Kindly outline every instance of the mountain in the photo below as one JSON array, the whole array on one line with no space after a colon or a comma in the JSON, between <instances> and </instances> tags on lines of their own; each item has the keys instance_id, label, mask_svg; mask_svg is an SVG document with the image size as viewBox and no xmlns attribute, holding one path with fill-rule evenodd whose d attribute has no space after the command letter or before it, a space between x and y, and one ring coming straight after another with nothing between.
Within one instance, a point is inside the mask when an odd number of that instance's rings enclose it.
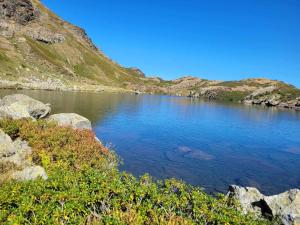
<instances>
[{"instance_id":1,"label":"mountain","mask_svg":"<svg viewBox=\"0 0 300 225\"><path fill-rule=\"evenodd\" d=\"M144 73L137 68L125 68L110 59L95 46L84 30L63 20L48 9L38 0L0 0L0 87L7 88L17 88L63 90L87 90L98 91L107 90L144 92L196 97L203 97L213 100L222 100L252 104L260 104L290 108L300 108L300 90L293 86L283 82L260 78L237 81L214 81L187 76L176 80L167 81L157 77L146 77Z\"/></svg>"},{"instance_id":2,"label":"mountain","mask_svg":"<svg viewBox=\"0 0 300 225\"><path fill-rule=\"evenodd\" d=\"M21 83L27 82L34 83L38 82L58 88L67 84L100 84L108 86L121 87L125 87L127 82L137 82L139 78L144 76L139 70L122 67L105 56L93 43L89 38L84 30L61 19L49 10L38 0L2 0L0 3L0 73L2 80L13 81L17 80Z\"/></svg>"}]
</instances>

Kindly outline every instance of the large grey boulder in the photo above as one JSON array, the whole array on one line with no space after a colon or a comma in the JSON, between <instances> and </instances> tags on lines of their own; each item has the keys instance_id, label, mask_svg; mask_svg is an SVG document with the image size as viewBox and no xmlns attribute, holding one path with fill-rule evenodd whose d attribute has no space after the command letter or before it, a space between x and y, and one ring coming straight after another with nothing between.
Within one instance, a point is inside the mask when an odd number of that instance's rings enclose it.
<instances>
[{"instance_id":1,"label":"large grey boulder","mask_svg":"<svg viewBox=\"0 0 300 225\"><path fill-rule=\"evenodd\" d=\"M298 189L293 189L288 191L287 191L278 195L270 196L265 196L262 201L263 201L263 204L269 207L270 213L274 216L279 215L284 225L285 224L300 224L300 190Z\"/></svg>"},{"instance_id":2,"label":"large grey boulder","mask_svg":"<svg viewBox=\"0 0 300 225\"><path fill-rule=\"evenodd\" d=\"M15 94L13 95L9 95L4 97L1 102L0 107L0 114L3 114L13 119L30 118L34 119L38 119L46 117L50 112L51 110L50 106L39 101L22 94Z\"/></svg>"},{"instance_id":3,"label":"large grey boulder","mask_svg":"<svg viewBox=\"0 0 300 225\"><path fill-rule=\"evenodd\" d=\"M277 217L281 219L282 224L287 225L296 225L300 224L300 189L293 189L278 195L270 196L266 196L260 193L256 188L246 187L241 187L233 185L229 187L229 192L227 196L231 199L237 200L240 204L242 208L243 213L253 213L258 216L264 216L269 218L273 218Z\"/></svg>"},{"instance_id":4,"label":"large grey boulder","mask_svg":"<svg viewBox=\"0 0 300 225\"><path fill-rule=\"evenodd\" d=\"M258 216L262 213L259 207L258 208L256 203L258 203L264 197L256 188L248 187L241 187L233 185L229 186L229 191L228 195L230 199L231 198L237 200L241 206L243 214L244 213L253 213Z\"/></svg>"},{"instance_id":5,"label":"large grey boulder","mask_svg":"<svg viewBox=\"0 0 300 225\"><path fill-rule=\"evenodd\" d=\"M52 115L49 117L49 121L53 121L57 123L58 125L63 126L67 126L71 127L75 129L87 129L91 130L92 129L91 122L86 118L77 114L73 113L59 113L61 114L56 114Z\"/></svg>"}]
</instances>

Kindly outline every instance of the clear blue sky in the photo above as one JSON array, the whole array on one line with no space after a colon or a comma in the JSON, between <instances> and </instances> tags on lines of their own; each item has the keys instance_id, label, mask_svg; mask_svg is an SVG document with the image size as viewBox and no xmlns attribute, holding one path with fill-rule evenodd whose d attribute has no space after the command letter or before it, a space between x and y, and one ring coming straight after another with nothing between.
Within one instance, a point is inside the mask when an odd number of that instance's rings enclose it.
<instances>
[{"instance_id":1,"label":"clear blue sky","mask_svg":"<svg viewBox=\"0 0 300 225\"><path fill-rule=\"evenodd\" d=\"M192 75L209 79L233 80L251 77L264 77L286 81L300 87L300 0L183 0L108 0L104 1L92 0L65 0L61 1L47 0L42 0L48 7L66 20L84 28L97 46L111 58L124 66L133 66L141 68L148 75L156 75L167 79L171 79L186 75Z\"/></svg>"}]
</instances>

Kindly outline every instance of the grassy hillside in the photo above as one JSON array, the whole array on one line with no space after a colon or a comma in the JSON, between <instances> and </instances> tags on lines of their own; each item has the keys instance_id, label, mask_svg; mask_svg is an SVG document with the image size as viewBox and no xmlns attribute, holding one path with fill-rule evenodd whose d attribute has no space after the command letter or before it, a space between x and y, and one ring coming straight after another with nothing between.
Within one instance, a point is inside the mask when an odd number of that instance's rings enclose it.
<instances>
[{"instance_id":1,"label":"grassy hillside","mask_svg":"<svg viewBox=\"0 0 300 225\"><path fill-rule=\"evenodd\" d=\"M4 18L5 24L0 29L3 33L0 38L0 75L4 78L10 79L12 74L18 77L22 76L29 77L33 76L43 79L46 77L53 78L62 78L66 81L79 80L85 80L85 82L97 83L114 86L124 86L124 82L136 82L142 76L134 70L122 67L108 58L99 50L94 45L83 30L62 20L46 8L37 0L32 0L32 4L39 13L37 18L24 24L19 24L14 21L19 18ZM13 35L7 34L6 30L11 31ZM18 0L14 0L11 2L18 2Z\"/></svg>"}]
</instances>

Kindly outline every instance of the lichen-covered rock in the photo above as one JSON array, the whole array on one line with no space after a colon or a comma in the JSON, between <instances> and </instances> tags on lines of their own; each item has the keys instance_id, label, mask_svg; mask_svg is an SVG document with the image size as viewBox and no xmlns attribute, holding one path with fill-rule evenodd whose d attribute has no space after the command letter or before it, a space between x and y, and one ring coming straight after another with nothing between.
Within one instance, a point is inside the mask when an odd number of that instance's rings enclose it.
<instances>
[{"instance_id":1,"label":"lichen-covered rock","mask_svg":"<svg viewBox=\"0 0 300 225\"><path fill-rule=\"evenodd\" d=\"M246 187L241 187L233 185L229 187L229 192L227 196L231 199L237 200L240 204L244 213L253 213L258 216L264 216L269 218L273 218L277 217L281 219L283 225L296 225L300 224L300 189L293 189L278 195L270 196L266 196L260 193L256 188Z\"/></svg>"},{"instance_id":2,"label":"lichen-covered rock","mask_svg":"<svg viewBox=\"0 0 300 225\"><path fill-rule=\"evenodd\" d=\"M29 157L32 151L30 147L28 146L27 142L18 139L14 141L6 134L0 129L0 164L2 167L6 165L14 165L14 167L4 168L5 173L0 175L0 181L5 180L14 179L22 181L27 180L32 180L42 176L43 179L47 179L47 175L43 167L33 165Z\"/></svg>"},{"instance_id":3,"label":"lichen-covered rock","mask_svg":"<svg viewBox=\"0 0 300 225\"><path fill-rule=\"evenodd\" d=\"M282 220L283 224L300 224L300 190L298 189L293 189L278 195L270 196L265 196L262 201L265 205L269 207L270 211L270 212L273 216L278 215Z\"/></svg>"},{"instance_id":4,"label":"lichen-covered rock","mask_svg":"<svg viewBox=\"0 0 300 225\"><path fill-rule=\"evenodd\" d=\"M246 214L247 213L253 213L257 216L261 214L261 211L257 205L264 196L255 188L249 187L241 187L234 185L229 186L229 191L228 195L230 199L231 198L237 200L240 204L242 208L242 212Z\"/></svg>"},{"instance_id":5,"label":"lichen-covered rock","mask_svg":"<svg viewBox=\"0 0 300 225\"><path fill-rule=\"evenodd\" d=\"M87 129L91 130L92 129L91 122L86 118L77 114L73 113L63 113L59 114L55 114L50 116L49 119L51 121L57 122L59 126L69 126L76 129Z\"/></svg>"},{"instance_id":6,"label":"lichen-covered rock","mask_svg":"<svg viewBox=\"0 0 300 225\"><path fill-rule=\"evenodd\" d=\"M31 153L31 149L26 142L19 139L15 140L17 141L12 141L12 139L6 134L1 130L0 131L0 162L9 162L14 164L18 166L25 166L30 165L30 161L28 161L27 156Z\"/></svg>"},{"instance_id":7,"label":"lichen-covered rock","mask_svg":"<svg viewBox=\"0 0 300 225\"><path fill-rule=\"evenodd\" d=\"M4 113L10 117L10 118L15 119L27 118L38 119L46 117L50 112L51 110L50 106L41 102L31 98L25 95L20 94L16 94L14 95L9 95L4 97L1 102L0 109L0 113L1 111Z\"/></svg>"},{"instance_id":8,"label":"lichen-covered rock","mask_svg":"<svg viewBox=\"0 0 300 225\"><path fill-rule=\"evenodd\" d=\"M21 181L32 180L36 179L40 177L45 180L49 178L48 177L43 167L39 166L31 166L27 167L22 170L14 172L11 177L13 179L19 180Z\"/></svg>"}]
</instances>

